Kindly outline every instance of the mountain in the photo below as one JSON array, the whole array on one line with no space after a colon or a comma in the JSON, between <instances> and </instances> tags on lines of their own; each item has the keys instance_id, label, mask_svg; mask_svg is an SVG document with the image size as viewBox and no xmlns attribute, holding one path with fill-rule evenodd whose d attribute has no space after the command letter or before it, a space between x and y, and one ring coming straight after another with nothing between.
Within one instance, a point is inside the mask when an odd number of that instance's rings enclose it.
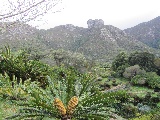
<instances>
[{"instance_id":1,"label":"mountain","mask_svg":"<svg viewBox=\"0 0 160 120\"><path fill-rule=\"evenodd\" d=\"M149 47L141 42L137 40L133 37L127 34L123 31L113 26L109 25L104 25L104 21L100 19L92 20L91 19L87 21L88 27L89 28L83 28L68 24L69 25L63 25L47 30L42 34L40 33L43 37L43 40L47 43L50 48L59 49L63 49L81 53L88 57L93 59L96 60L101 60L103 61L112 59L121 51L125 51L128 53L130 53L134 51L145 51L156 52L155 50Z\"/></svg>"},{"instance_id":2,"label":"mountain","mask_svg":"<svg viewBox=\"0 0 160 120\"><path fill-rule=\"evenodd\" d=\"M65 25L61 25L47 30L39 30L32 27L28 25L22 24L18 26L12 27L0 34L1 37L0 38L1 43L6 40L11 46L19 46L27 44L27 46L33 48L37 48L42 51L46 51L50 49L56 49L54 50L63 49L69 51L81 53L87 57L93 59L93 60L104 61L109 61L114 59L114 58L119 52L124 51L128 53L130 53L134 51L148 51L157 54L157 51L154 49L149 47L143 43L137 40L133 37L128 34L124 31L120 29L110 25L104 25L104 21L100 19L92 20L91 19L87 21L88 27L88 28L79 27L69 24ZM11 32L13 31L18 31L16 32Z\"/></svg>"},{"instance_id":3,"label":"mountain","mask_svg":"<svg viewBox=\"0 0 160 120\"><path fill-rule=\"evenodd\" d=\"M1 46L3 46L7 44L8 44L13 48L19 47L23 45L24 44L30 43L31 45L31 41L33 41L37 38L38 30L35 28L29 25L17 22L18 23L14 23L9 22L5 23L0 23L0 40Z\"/></svg>"},{"instance_id":4,"label":"mountain","mask_svg":"<svg viewBox=\"0 0 160 120\"><path fill-rule=\"evenodd\" d=\"M151 47L156 48L160 48L160 16L158 17L157 17L147 22L145 22L131 28L125 29L124 31L132 36L136 39L142 42Z\"/></svg>"}]
</instances>

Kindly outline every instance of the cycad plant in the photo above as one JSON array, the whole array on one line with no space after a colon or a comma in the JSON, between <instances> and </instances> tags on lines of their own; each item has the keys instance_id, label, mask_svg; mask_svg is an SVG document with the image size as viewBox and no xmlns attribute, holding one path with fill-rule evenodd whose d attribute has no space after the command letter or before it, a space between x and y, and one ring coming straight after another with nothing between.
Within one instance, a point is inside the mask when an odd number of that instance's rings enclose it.
<instances>
[{"instance_id":1,"label":"cycad plant","mask_svg":"<svg viewBox=\"0 0 160 120\"><path fill-rule=\"evenodd\" d=\"M26 86L22 84L22 80L21 79L19 84L15 84L17 83L17 79L14 75L13 77L13 81L11 83L10 78L5 72L5 75L0 74L0 97L4 98L2 99L17 100L23 100L27 98L29 96L28 93L23 90L23 88ZM14 87L12 86L13 84L14 82Z\"/></svg>"},{"instance_id":2,"label":"cycad plant","mask_svg":"<svg viewBox=\"0 0 160 120\"><path fill-rule=\"evenodd\" d=\"M30 78L32 82L33 81L37 81L36 80L40 82L41 86L45 87L47 83L45 78L48 74L50 70L48 65L41 62L40 61L32 60L28 57L31 56L25 52L26 51L20 50L18 51L13 54L10 49L9 47L5 47L5 48L0 54L0 73L4 75L4 73L7 73L10 78L11 81L13 81L13 79L14 75L17 79L17 83L19 83L21 78L23 84L24 82L24 81Z\"/></svg>"},{"instance_id":3,"label":"cycad plant","mask_svg":"<svg viewBox=\"0 0 160 120\"><path fill-rule=\"evenodd\" d=\"M104 93L106 92L100 92L97 87L95 80L94 82L94 77L91 73L87 74L80 74L76 71L74 69L70 68L59 67L54 69L52 74L48 77L48 86L44 89L40 87L35 83L37 82L32 82L23 90L27 91L30 96L26 101L17 102L17 104L21 106L19 111L16 115L6 118L7 119L23 119L27 118L38 119L48 118L64 120L88 120L92 119L101 120L105 120L109 119L110 116L112 111L112 105L115 103L120 102L120 99L123 99L127 97L126 93L124 91L112 92Z\"/></svg>"}]
</instances>

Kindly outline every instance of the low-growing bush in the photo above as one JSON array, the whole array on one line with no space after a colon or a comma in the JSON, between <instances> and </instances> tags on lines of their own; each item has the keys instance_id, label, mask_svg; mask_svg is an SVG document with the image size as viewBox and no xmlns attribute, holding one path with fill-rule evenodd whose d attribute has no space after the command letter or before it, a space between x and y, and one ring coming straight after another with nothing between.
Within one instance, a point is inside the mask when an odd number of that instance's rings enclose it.
<instances>
[{"instance_id":1,"label":"low-growing bush","mask_svg":"<svg viewBox=\"0 0 160 120\"><path fill-rule=\"evenodd\" d=\"M155 88L159 89L160 87L160 76L159 76L154 72L147 72L146 74L138 75L134 76L131 80L132 83L136 85L147 85L148 87Z\"/></svg>"},{"instance_id":2,"label":"low-growing bush","mask_svg":"<svg viewBox=\"0 0 160 120\"><path fill-rule=\"evenodd\" d=\"M146 85L147 84L147 80L144 74L140 75L137 75L132 78L131 81L133 85Z\"/></svg>"},{"instance_id":3,"label":"low-growing bush","mask_svg":"<svg viewBox=\"0 0 160 120\"><path fill-rule=\"evenodd\" d=\"M146 78L148 85L152 88L160 88L160 76L159 76L154 72L149 72L146 74Z\"/></svg>"},{"instance_id":4,"label":"low-growing bush","mask_svg":"<svg viewBox=\"0 0 160 120\"><path fill-rule=\"evenodd\" d=\"M26 86L22 84L22 80L18 85L17 83L17 79L14 75L13 80L12 82L11 82L9 77L6 73L4 77L1 73L0 75L0 97L4 99L15 100L25 100L28 96L27 92L22 89ZM13 84L14 82L14 86L13 88Z\"/></svg>"},{"instance_id":5,"label":"low-growing bush","mask_svg":"<svg viewBox=\"0 0 160 120\"><path fill-rule=\"evenodd\" d=\"M137 75L145 74L145 70L141 70L139 66L140 65L133 65L135 66L131 66L125 69L125 73L124 71L123 76L126 78L131 78Z\"/></svg>"},{"instance_id":6,"label":"low-growing bush","mask_svg":"<svg viewBox=\"0 0 160 120\"><path fill-rule=\"evenodd\" d=\"M136 116L136 114L138 111L137 106L136 108L133 104L129 103L120 103L122 104L117 104L115 107L117 114L123 117L124 118L128 118L126 119L131 118L132 118Z\"/></svg>"}]
</instances>

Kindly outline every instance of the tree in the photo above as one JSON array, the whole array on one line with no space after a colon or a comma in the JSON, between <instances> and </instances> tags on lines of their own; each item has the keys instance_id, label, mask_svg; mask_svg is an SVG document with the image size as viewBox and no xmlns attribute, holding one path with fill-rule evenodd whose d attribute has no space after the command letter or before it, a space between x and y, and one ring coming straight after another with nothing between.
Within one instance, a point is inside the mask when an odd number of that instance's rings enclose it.
<instances>
[{"instance_id":1,"label":"tree","mask_svg":"<svg viewBox=\"0 0 160 120\"><path fill-rule=\"evenodd\" d=\"M115 59L112 63L112 68L115 72L118 68L119 67L126 64L128 62L126 53L124 52L122 52L118 54Z\"/></svg>"},{"instance_id":2,"label":"tree","mask_svg":"<svg viewBox=\"0 0 160 120\"><path fill-rule=\"evenodd\" d=\"M128 59L129 63L131 66L138 65L147 72L156 71L156 67L154 63L155 56L151 53L145 52L137 52L130 54L130 55Z\"/></svg>"},{"instance_id":3,"label":"tree","mask_svg":"<svg viewBox=\"0 0 160 120\"><path fill-rule=\"evenodd\" d=\"M156 66L157 70L157 74L160 75L160 58L155 58L154 61L154 65Z\"/></svg>"},{"instance_id":4,"label":"tree","mask_svg":"<svg viewBox=\"0 0 160 120\"><path fill-rule=\"evenodd\" d=\"M3 22L2 26L1 24L1 29L5 29L18 22L20 22L24 23L29 22L36 19L37 18L41 16L42 16L48 12L53 10L53 8L59 4L63 0L5 0L1 1L0 19L0 22ZM5 23L8 22L12 22L8 24ZM55 11L53 12L57 12L59 11Z\"/></svg>"},{"instance_id":5,"label":"tree","mask_svg":"<svg viewBox=\"0 0 160 120\"><path fill-rule=\"evenodd\" d=\"M112 63L112 69L117 72L118 77L119 76L123 76L123 72L125 71L125 68L129 66L128 63L128 57L125 52L122 52L118 54L115 59Z\"/></svg>"}]
</instances>

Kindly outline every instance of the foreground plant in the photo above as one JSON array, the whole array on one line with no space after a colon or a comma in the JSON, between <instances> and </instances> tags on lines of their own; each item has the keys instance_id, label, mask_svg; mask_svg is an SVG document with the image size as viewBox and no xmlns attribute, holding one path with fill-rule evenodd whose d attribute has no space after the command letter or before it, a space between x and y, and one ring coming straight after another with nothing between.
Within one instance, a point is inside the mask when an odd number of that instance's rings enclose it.
<instances>
[{"instance_id":1,"label":"foreground plant","mask_svg":"<svg viewBox=\"0 0 160 120\"><path fill-rule=\"evenodd\" d=\"M94 76L90 74L80 74L76 71L73 69L65 68L61 67L59 68L55 68L49 78L49 75L48 78L48 83L49 83L46 89L41 89L36 82L32 82L25 88L25 92L26 90L30 96L26 101L17 102L17 104L21 106L19 111L16 115L6 118L7 119L22 119L29 118L36 119L51 118L65 120L72 120L70 119L79 120L87 120L91 119L104 120L110 119L108 118L111 117L111 109L113 104L120 102L121 99L125 99L127 97L125 92L123 91L104 93L98 91L96 87L96 83L94 80Z\"/></svg>"}]
</instances>

